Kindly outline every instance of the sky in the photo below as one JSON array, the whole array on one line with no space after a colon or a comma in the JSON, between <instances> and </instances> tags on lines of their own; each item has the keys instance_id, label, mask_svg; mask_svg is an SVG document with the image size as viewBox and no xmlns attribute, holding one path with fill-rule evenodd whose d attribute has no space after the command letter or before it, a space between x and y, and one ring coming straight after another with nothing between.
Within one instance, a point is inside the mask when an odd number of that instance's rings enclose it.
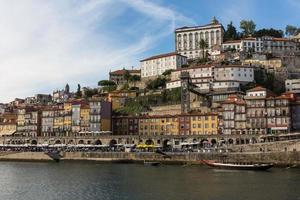
<instances>
[{"instance_id":1,"label":"sky","mask_svg":"<svg viewBox=\"0 0 300 200\"><path fill-rule=\"evenodd\" d=\"M0 102L8 102L16 98L23 98L40 93L50 94L54 90L63 88L68 82L72 90L76 90L78 82L82 87L86 86L95 87L99 80L108 79L108 71L132 66L139 68L139 60L154 55L174 51L174 29L178 27L208 24L214 15L225 27L231 20L237 28L241 19L252 19L257 25L257 29L264 27L282 29L288 24L300 27L300 0L167 0L50 0L0 0Z\"/></svg>"}]
</instances>

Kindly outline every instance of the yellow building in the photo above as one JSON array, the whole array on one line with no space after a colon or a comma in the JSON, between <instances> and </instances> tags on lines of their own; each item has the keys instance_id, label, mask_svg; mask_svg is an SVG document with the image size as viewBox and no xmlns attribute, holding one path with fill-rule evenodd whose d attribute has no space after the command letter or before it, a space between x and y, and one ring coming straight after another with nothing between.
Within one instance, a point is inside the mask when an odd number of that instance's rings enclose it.
<instances>
[{"instance_id":1,"label":"yellow building","mask_svg":"<svg viewBox=\"0 0 300 200\"><path fill-rule=\"evenodd\" d=\"M53 131L54 131L56 135L60 136L64 136L65 135L64 128L64 109L62 108L55 108L54 111L53 127Z\"/></svg>"},{"instance_id":2,"label":"yellow building","mask_svg":"<svg viewBox=\"0 0 300 200\"><path fill-rule=\"evenodd\" d=\"M64 105L64 117L63 124L64 130L66 133L68 135L72 128L72 102L65 102Z\"/></svg>"},{"instance_id":3,"label":"yellow building","mask_svg":"<svg viewBox=\"0 0 300 200\"><path fill-rule=\"evenodd\" d=\"M190 133L193 135L208 135L217 134L218 132L218 115L215 113L210 113L206 114L192 114L189 116L191 125L190 126Z\"/></svg>"},{"instance_id":4,"label":"yellow building","mask_svg":"<svg viewBox=\"0 0 300 200\"><path fill-rule=\"evenodd\" d=\"M139 135L178 135L178 126L179 126L178 122L178 118L175 114L174 116L170 115L163 115L161 116L158 115L154 116L141 116L139 119Z\"/></svg>"},{"instance_id":5,"label":"yellow building","mask_svg":"<svg viewBox=\"0 0 300 200\"><path fill-rule=\"evenodd\" d=\"M89 131L90 129L89 123L90 117L90 106L87 104L81 104L80 111L80 130L83 131Z\"/></svg>"}]
</instances>

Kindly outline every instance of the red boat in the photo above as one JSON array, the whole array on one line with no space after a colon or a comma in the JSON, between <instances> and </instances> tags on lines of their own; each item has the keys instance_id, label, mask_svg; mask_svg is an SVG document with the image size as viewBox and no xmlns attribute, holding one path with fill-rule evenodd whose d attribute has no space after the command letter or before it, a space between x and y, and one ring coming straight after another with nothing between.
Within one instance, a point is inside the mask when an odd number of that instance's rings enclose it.
<instances>
[{"instance_id":1,"label":"red boat","mask_svg":"<svg viewBox=\"0 0 300 200\"><path fill-rule=\"evenodd\" d=\"M257 170L257 171L261 170L265 170L269 169L273 167L273 164L258 164L240 163L224 163L207 160L202 160L202 164L203 163L211 167L221 169L239 170Z\"/></svg>"}]
</instances>

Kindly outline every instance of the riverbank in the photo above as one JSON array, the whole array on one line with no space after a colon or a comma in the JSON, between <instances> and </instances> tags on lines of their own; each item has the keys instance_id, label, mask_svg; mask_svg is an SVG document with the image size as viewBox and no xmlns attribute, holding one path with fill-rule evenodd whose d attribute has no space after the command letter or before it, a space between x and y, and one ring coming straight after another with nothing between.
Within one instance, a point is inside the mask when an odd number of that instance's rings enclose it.
<instances>
[{"instance_id":1,"label":"riverbank","mask_svg":"<svg viewBox=\"0 0 300 200\"><path fill-rule=\"evenodd\" d=\"M167 164L201 164L200 161L204 159L209 160L217 160L221 161L225 159L226 161L231 162L242 162L265 163L272 163L277 166L300 166L300 152L294 151L296 152L256 152L234 153L187 153L179 152L181 153L168 153L172 158L166 158L159 154L148 152L137 153L117 152L61 152L61 161L85 161L108 162L126 163L141 162L145 160L158 161ZM0 161L53 161L49 156L42 152L0 152Z\"/></svg>"}]
</instances>

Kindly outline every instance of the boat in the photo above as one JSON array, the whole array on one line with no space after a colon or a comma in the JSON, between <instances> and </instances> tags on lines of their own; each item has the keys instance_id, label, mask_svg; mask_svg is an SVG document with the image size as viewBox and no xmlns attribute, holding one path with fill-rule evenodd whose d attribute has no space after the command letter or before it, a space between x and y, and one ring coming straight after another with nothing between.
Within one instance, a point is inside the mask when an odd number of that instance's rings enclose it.
<instances>
[{"instance_id":1,"label":"boat","mask_svg":"<svg viewBox=\"0 0 300 200\"><path fill-rule=\"evenodd\" d=\"M254 170L258 171L267 170L273 167L273 164L264 164L256 163L258 164L244 163L226 163L218 162L207 160L202 160L202 164L203 163L213 168L222 169L239 170Z\"/></svg>"},{"instance_id":2,"label":"boat","mask_svg":"<svg viewBox=\"0 0 300 200\"><path fill-rule=\"evenodd\" d=\"M60 152L58 151L45 151L44 153L50 157L50 158L56 162L59 162L61 158Z\"/></svg>"},{"instance_id":3,"label":"boat","mask_svg":"<svg viewBox=\"0 0 300 200\"><path fill-rule=\"evenodd\" d=\"M158 166L162 163L159 162L151 161L145 161L144 159L144 165L151 166Z\"/></svg>"}]
</instances>

